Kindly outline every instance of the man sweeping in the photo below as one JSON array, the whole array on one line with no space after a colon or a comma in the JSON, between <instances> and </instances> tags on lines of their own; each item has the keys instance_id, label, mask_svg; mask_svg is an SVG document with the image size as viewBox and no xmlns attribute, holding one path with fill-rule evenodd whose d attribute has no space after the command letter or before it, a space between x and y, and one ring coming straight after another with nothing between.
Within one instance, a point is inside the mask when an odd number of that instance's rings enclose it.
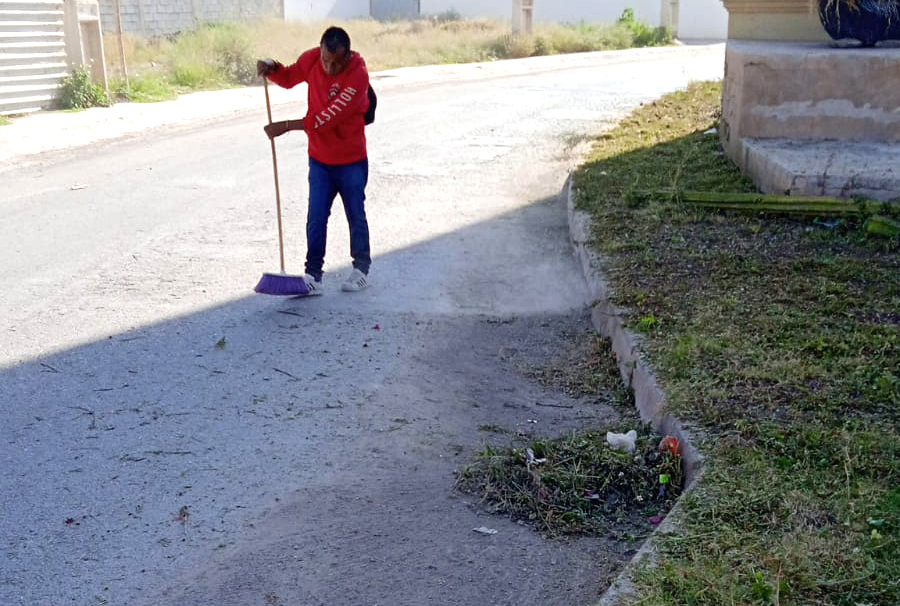
<instances>
[{"instance_id":1,"label":"man sweeping","mask_svg":"<svg viewBox=\"0 0 900 606\"><path fill-rule=\"evenodd\" d=\"M308 82L308 112L304 118L273 122L264 128L271 139L296 130L305 131L308 137L309 169L309 199L307 219L307 253L304 279L312 296L321 294L328 221L335 196L340 194L349 226L353 271L342 285L342 291L360 291L368 286L368 275L371 262L368 225L365 210L365 190L368 178L368 164L365 131L365 114L369 107L369 77L363 57L351 50L350 37L344 29L330 26L323 34L319 47L304 52L293 64L286 66L270 58L257 61L257 74L286 89L303 82Z\"/></svg>"}]
</instances>

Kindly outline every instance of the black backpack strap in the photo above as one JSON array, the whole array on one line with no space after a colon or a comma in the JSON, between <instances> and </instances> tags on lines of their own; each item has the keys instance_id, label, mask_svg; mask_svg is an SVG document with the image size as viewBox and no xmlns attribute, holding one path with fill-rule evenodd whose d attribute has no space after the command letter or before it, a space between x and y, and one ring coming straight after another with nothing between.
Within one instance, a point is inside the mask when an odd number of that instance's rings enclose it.
<instances>
[{"instance_id":1,"label":"black backpack strap","mask_svg":"<svg viewBox=\"0 0 900 606\"><path fill-rule=\"evenodd\" d=\"M370 84L368 87L367 93L369 101L369 105L367 110L364 115L365 124L368 125L373 123L375 119L375 113L377 105L377 97L374 90Z\"/></svg>"}]
</instances>

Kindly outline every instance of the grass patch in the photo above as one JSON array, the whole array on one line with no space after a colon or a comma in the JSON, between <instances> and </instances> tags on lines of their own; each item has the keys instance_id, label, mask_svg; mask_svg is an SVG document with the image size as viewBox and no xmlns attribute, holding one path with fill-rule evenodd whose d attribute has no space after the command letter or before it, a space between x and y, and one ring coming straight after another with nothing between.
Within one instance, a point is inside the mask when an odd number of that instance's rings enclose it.
<instances>
[{"instance_id":1,"label":"grass patch","mask_svg":"<svg viewBox=\"0 0 900 606\"><path fill-rule=\"evenodd\" d=\"M164 101L175 99L178 94L178 89L160 74L148 73L137 76L130 76L127 86L123 78L114 78L110 80L110 88L115 98L121 101L127 101L143 103Z\"/></svg>"},{"instance_id":2,"label":"grass patch","mask_svg":"<svg viewBox=\"0 0 900 606\"><path fill-rule=\"evenodd\" d=\"M506 514L532 525L541 532L551 536L580 533L612 534L624 539L632 540L646 536L668 511L680 493L680 456L659 450L660 438L652 436L647 427L641 426L634 453L613 450L606 442L606 428L555 439L535 440L523 445L504 448L485 447L474 462L460 472L457 487L463 491L480 496L490 512ZM636 426L637 419L608 429L621 433Z\"/></svg>"},{"instance_id":3,"label":"grass patch","mask_svg":"<svg viewBox=\"0 0 900 606\"><path fill-rule=\"evenodd\" d=\"M370 72L408 66L487 61L500 59L667 44L672 38L664 29L655 29L639 23L626 13L616 24L536 24L532 36L512 36L508 24L484 20L463 20L453 10L432 18L407 21L380 22L371 20L338 21L333 23L347 28L355 48L364 56ZM164 82L176 92L221 88L256 83L255 60L261 57L274 57L286 63L292 61L303 51L317 44L322 32L330 23L290 23L267 21L263 22L205 25L194 31L164 37L146 38L127 35L123 41L130 79L155 78L157 84ZM108 60L108 68L113 76L121 78L119 57ZM155 95L142 96L138 91L121 91L133 100L155 100ZM118 50L118 41L109 35L105 48Z\"/></svg>"},{"instance_id":4,"label":"grass patch","mask_svg":"<svg viewBox=\"0 0 900 606\"><path fill-rule=\"evenodd\" d=\"M540 364L519 365L519 369L524 375L537 380L546 387L560 391L571 397L602 397L604 401L620 411L633 412L633 397L622 381L609 340L600 336L593 330L588 331L575 331L561 335L568 346L564 355L545 357Z\"/></svg>"},{"instance_id":5,"label":"grass patch","mask_svg":"<svg viewBox=\"0 0 900 606\"><path fill-rule=\"evenodd\" d=\"M172 82L176 85L194 89L199 89L251 84L257 81L255 64L257 57L254 52L256 45L256 35L263 35L239 24L204 25L189 34L178 36L173 42L171 54L166 58Z\"/></svg>"},{"instance_id":6,"label":"grass patch","mask_svg":"<svg viewBox=\"0 0 900 606\"><path fill-rule=\"evenodd\" d=\"M2 126L7 125L11 123L10 119L6 116L4 115L0 115L0 126Z\"/></svg>"},{"instance_id":7,"label":"grass patch","mask_svg":"<svg viewBox=\"0 0 900 606\"><path fill-rule=\"evenodd\" d=\"M900 603L900 375L900 239L866 234L861 217L845 217L838 223L814 218L708 211L680 202L677 195L657 194L661 190L752 192L754 187L724 157L714 130L719 120L721 84L700 83L646 105L598 139L591 156L575 175L577 204L593 216L593 245L605 256L604 269L632 329L642 335L642 347L667 393L669 406L679 417L703 427L709 469L698 489L686 498L684 526L661 538L660 566L642 571L638 579L645 604L765 604L890 605Z\"/></svg>"},{"instance_id":8,"label":"grass patch","mask_svg":"<svg viewBox=\"0 0 900 606\"><path fill-rule=\"evenodd\" d=\"M665 448L660 449L661 438L637 418L631 393L624 389L609 343L594 332L580 329L564 331L559 337L568 346L561 352L544 352L541 362L527 362L514 355L505 359L520 372L540 382L548 389L563 391L572 397L598 397L621 413L621 420L614 425L551 439L537 439L493 425L480 426L481 431L512 437L512 445L498 446L487 444L471 464L458 473L457 489L478 496L489 512L508 515L549 536L586 533L601 534L631 541L645 537L668 512L681 491L681 458ZM634 454L612 449L606 440L606 432L625 433L635 429L638 434Z\"/></svg>"}]
</instances>

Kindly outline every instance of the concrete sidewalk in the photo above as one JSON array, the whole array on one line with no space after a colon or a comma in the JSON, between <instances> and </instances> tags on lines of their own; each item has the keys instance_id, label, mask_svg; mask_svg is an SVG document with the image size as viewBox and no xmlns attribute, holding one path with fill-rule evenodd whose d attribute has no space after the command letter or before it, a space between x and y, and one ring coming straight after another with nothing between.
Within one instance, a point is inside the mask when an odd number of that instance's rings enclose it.
<instances>
[{"instance_id":1,"label":"concrete sidewalk","mask_svg":"<svg viewBox=\"0 0 900 606\"><path fill-rule=\"evenodd\" d=\"M264 96L260 86L181 95L175 100L156 103L120 103L108 108L93 108L78 112L48 111L15 118L10 125L0 127L0 167L6 168L37 154L76 147L129 135L160 126L195 125L210 121L258 112L262 123L266 120ZM725 45L720 44L634 49L538 57L482 63L401 68L371 73L371 80L376 90L380 90L438 81L466 81L533 74L567 68L612 65L633 61L721 53L723 62ZM269 88L273 105L306 102L304 89L285 90L274 86Z\"/></svg>"}]
</instances>

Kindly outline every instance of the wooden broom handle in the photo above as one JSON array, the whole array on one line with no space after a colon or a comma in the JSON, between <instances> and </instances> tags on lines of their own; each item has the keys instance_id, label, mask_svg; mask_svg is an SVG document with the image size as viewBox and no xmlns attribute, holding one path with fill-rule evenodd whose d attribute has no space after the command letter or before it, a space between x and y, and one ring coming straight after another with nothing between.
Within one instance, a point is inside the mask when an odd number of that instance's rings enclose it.
<instances>
[{"instance_id":1,"label":"wooden broom handle","mask_svg":"<svg viewBox=\"0 0 900 606\"><path fill-rule=\"evenodd\" d=\"M284 248L283 237L282 218L279 183L275 143L274 138L270 138L273 165L276 201L277 218L281 274L285 274ZM268 78L263 75L268 123L272 125L272 116L270 99L268 89Z\"/></svg>"}]
</instances>

